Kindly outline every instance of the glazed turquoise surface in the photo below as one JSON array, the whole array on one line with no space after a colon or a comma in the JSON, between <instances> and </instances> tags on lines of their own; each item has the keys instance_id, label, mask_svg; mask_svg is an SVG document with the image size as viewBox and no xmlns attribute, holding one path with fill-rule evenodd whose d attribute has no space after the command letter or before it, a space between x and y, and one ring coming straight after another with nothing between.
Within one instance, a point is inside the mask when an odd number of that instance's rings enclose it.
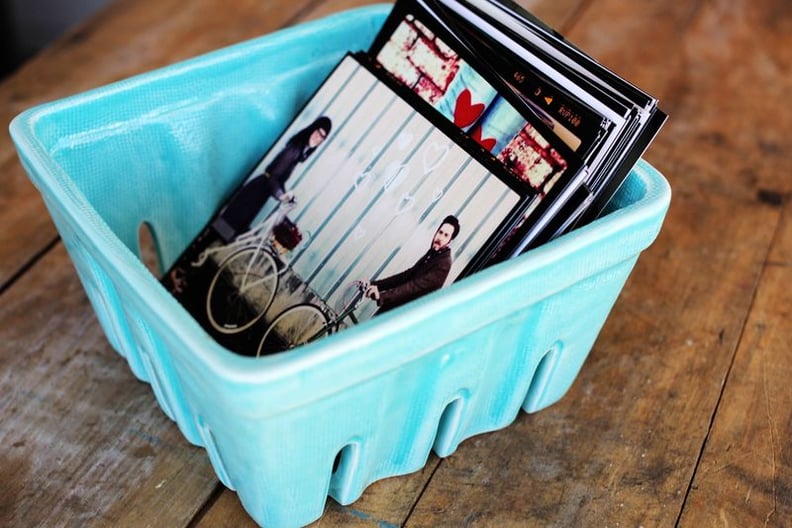
<instances>
[{"instance_id":1,"label":"glazed turquoise surface","mask_svg":"<svg viewBox=\"0 0 792 528\"><path fill-rule=\"evenodd\" d=\"M217 346L138 260L138 231L144 221L152 227L162 264L167 267L198 232L221 201L278 134L346 51L366 49L391 7L376 6L338 14L27 111L14 120L10 129L24 166L45 200L110 343L128 362L136 376L150 383L162 410L176 422L188 441L204 446L221 481L237 492L250 515L263 526L299 526L319 518L328 494L345 505L357 499L372 481L421 469L432 449L441 456L452 454L462 439L509 425L521 409L532 413L558 400L572 384L638 256L656 238L669 203L670 189L662 176L643 161L636 166L603 218L521 257L486 270L394 312L296 350L259 359L237 356ZM333 462L341 451L341 462L334 474Z\"/></svg>"}]
</instances>

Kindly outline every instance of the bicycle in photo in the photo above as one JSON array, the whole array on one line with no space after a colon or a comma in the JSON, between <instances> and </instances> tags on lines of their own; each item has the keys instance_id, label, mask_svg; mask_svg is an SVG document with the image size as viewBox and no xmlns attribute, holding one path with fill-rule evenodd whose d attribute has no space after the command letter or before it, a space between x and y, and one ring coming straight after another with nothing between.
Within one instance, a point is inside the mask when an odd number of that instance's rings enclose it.
<instances>
[{"instance_id":1,"label":"bicycle in photo","mask_svg":"<svg viewBox=\"0 0 792 528\"><path fill-rule=\"evenodd\" d=\"M337 310L332 310L328 307L321 307L313 303L301 303L288 308L275 317L268 326L261 339L257 350L256 357L261 356L263 352L289 349L312 342L326 335L334 333L347 326L347 319L354 325L359 323L354 311L363 303L368 283L361 281L354 281L346 286L340 295Z\"/></svg>"},{"instance_id":2,"label":"bicycle in photo","mask_svg":"<svg viewBox=\"0 0 792 528\"><path fill-rule=\"evenodd\" d=\"M293 250L302 240L302 235L286 214L295 206L294 200L279 203L276 211L228 244L207 248L192 265L201 267L210 256L218 257L220 262L208 288L205 308L210 323L216 331L226 334L234 334L252 327L264 314L271 305L278 287L279 278L287 266L282 259L281 252Z\"/></svg>"}]
</instances>

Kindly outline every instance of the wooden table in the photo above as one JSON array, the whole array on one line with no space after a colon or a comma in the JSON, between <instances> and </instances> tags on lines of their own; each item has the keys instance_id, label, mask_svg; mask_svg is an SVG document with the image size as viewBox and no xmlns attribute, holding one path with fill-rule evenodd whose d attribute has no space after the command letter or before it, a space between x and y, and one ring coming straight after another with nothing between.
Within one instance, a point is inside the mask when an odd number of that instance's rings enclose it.
<instances>
[{"instance_id":1,"label":"wooden table","mask_svg":"<svg viewBox=\"0 0 792 528\"><path fill-rule=\"evenodd\" d=\"M671 119L645 157L669 178L675 195L660 239L642 256L574 386L559 403L534 415L521 414L507 429L469 439L448 459L431 458L422 472L374 483L352 506L341 507L331 500L317 526L792 526L792 352L790 279L792 274L792 4L781 0L712 0L625 2L621 0L527 0L522 3L608 66L659 98ZM7 135L0 136L0 395L0 526L251 526L234 493L220 486L202 449L189 445L158 407L148 385L138 382L105 340L39 196L23 172ZM133 75L295 23L367 2L354 0L223 1L120 0L34 58L0 84L0 112L4 123L29 106Z\"/></svg>"}]
</instances>

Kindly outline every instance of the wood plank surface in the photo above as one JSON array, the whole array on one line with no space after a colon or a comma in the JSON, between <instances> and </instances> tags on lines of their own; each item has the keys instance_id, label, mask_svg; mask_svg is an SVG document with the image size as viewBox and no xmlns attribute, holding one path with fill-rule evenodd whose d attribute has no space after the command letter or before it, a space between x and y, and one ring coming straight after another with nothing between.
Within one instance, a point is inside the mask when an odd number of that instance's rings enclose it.
<instances>
[{"instance_id":1,"label":"wood plank surface","mask_svg":"<svg viewBox=\"0 0 792 528\"><path fill-rule=\"evenodd\" d=\"M792 201L787 201L783 218L772 251L765 264L759 289L742 336L726 387L682 516L682 526L700 526L717 523L723 526L790 526L792 522L792 457L789 440L792 436L792 402L790 348L792 341L792 296L788 287L792 274Z\"/></svg>"},{"instance_id":2,"label":"wood plank surface","mask_svg":"<svg viewBox=\"0 0 792 528\"><path fill-rule=\"evenodd\" d=\"M215 489L217 481L203 449L189 445L175 426L156 405L150 387L134 378L125 361L109 348L62 245L57 246L3 295L0 305L0 391L0 446L0 526L142 526L156 520L158 526L185 526Z\"/></svg>"},{"instance_id":3,"label":"wood plank surface","mask_svg":"<svg viewBox=\"0 0 792 528\"><path fill-rule=\"evenodd\" d=\"M134 379L125 362L107 344L60 243L51 248L56 234L38 194L20 167L8 135L0 136L0 224L0 283L4 288L0 310L0 369L4 398L0 408L0 438L8 448L0 457L0 525L7 526L185 526L219 486L203 449L190 446L157 406L149 386ZM187 7L181 2L117 2L36 57L0 85L0 115L7 122L25 108L146 71L279 28L290 23L310 1L277 4L254 1L236 3L234 9L226 9L221 2L193 2Z\"/></svg>"},{"instance_id":4,"label":"wood plank surface","mask_svg":"<svg viewBox=\"0 0 792 528\"><path fill-rule=\"evenodd\" d=\"M792 4L766 1L735 6L722 2L718 9L702 20L701 25L715 35L725 24L734 27L732 39L723 39L718 47L711 46L707 58L733 56L735 61L751 64L732 71L723 60L712 76L719 78L719 92L738 94L755 118L746 112L724 111L720 120L714 111L708 116L713 137L719 141L725 137L724 163L734 166L734 176L717 186L722 187L737 179L752 182L754 196L767 207L782 215L772 231L773 241L768 255L759 252L753 257L764 265L749 315L738 338L738 348L727 378L681 518L681 526L792 526L792 461L788 449L792 426L792 393L789 382L792 356L791 294L789 287L792 269L792 181L789 175L792 168L792 113L780 110L792 94L792 48L789 44L792 27ZM728 134L727 130L740 130L740 134ZM762 225L761 231L770 231L771 227ZM749 120L755 122L743 133Z\"/></svg>"},{"instance_id":5,"label":"wood plank surface","mask_svg":"<svg viewBox=\"0 0 792 528\"><path fill-rule=\"evenodd\" d=\"M421 472L376 482L354 504L343 508L331 500L317 526L792 526L792 461L787 448L792 422L789 382L792 237L792 113L786 110L792 91L792 4L781 0L727 0L625 3L618 0L535 0L520 2L602 62L660 99L671 119L646 156L669 179L675 195L659 240L642 256L574 386L560 402L534 415L521 414L509 428L468 440L448 459L433 457ZM7 135L0 137L0 381L4 397L0 404L0 526L254 526L234 494L219 485L203 449L189 445L158 407L149 386L136 380L123 360L108 346L38 195L25 176ZM238 1L118 0L0 83L0 116L7 122L24 108L136 74L289 25L369 2L365 0Z\"/></svg>"}]
</instances>

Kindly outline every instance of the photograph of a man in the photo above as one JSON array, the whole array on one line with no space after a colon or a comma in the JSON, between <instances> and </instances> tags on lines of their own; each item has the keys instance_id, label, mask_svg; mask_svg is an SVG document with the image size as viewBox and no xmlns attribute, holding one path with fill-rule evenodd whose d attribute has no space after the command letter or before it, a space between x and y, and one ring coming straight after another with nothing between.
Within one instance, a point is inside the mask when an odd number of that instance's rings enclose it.
<instances>
[{"instance_id":1,"label":"photograph of a man","mask_svg":"<svg viewBox=\"0 0 792 528\"><path fill-rule=\"evenodd\" d=\"M458 219L452 215L445 217L436 231L432 239L430 248L413 266L404 271L383 279L371 280L365 293L367 297L376 301L379 308L375 315L388 311L442 287L451 269L452 261L450 242L459 235L460 227Z\"/></svg>"}]
</instances>

